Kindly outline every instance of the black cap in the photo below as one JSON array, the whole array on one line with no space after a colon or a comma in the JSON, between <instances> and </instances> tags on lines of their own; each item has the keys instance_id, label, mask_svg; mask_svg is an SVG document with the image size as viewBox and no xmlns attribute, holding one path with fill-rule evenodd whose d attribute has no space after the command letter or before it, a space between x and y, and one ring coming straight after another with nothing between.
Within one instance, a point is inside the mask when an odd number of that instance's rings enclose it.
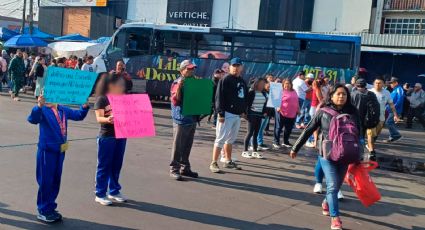
<instances>
[{"instance_id":1,"label":"black cap","mask_svg":"<svg viewBox=\"0 0 425 230\"><path fill-rule=\"evenodd\" d=\"M365 88L367 84L368 83L364 80L366 79L361 78L357 80L356 81L356 86L360 88Z\"/></svg>"},{"instance_id":2,"label":"black cap","mask_svg":"<svg viewBox=\"0 0 425 230\"><path fill-rule=\"evenodd\" d=\"M215 69L214 72L214 74L219 74L224 73L224 70L220 69Z\"/></svg>"},{"instance_id":3,"label":"black cap","mask_svg":"<svg viewBox=\"0 0 425 230\"><path fill-rule=\"evenodd\" d=\"M391 83L395 82L399 82L399 79L395 77L391 77L390 82Z\"/></svg>"}]
</instances>

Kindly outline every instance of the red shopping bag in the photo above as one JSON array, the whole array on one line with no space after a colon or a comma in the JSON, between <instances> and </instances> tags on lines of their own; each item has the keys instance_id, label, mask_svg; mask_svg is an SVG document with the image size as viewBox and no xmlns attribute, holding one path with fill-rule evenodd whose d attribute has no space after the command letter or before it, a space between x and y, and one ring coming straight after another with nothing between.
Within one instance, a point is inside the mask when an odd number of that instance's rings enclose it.
<instances>
[{"instance_id":1,"label":"red shopping bag","mask_svg":"<svg viewBox=\"0 0 425 230\"><path fill-rule=\"evenodd\" d=\"M345 177L345 181L354 191L361 202L365 207L368 207L381 199L381 196L377 188L369 174L369 172L376 168L378 165L378 163L374 161L368 162L363 162L359 164L351 164L349 165L347 173Z\"/></svg>"}]
</instances>

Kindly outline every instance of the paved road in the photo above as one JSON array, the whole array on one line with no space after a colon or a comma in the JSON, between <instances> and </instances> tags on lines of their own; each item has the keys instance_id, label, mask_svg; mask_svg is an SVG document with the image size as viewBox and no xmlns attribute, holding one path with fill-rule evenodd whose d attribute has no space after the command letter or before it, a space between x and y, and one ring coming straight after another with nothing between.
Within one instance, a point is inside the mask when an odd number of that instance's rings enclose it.
<instances>
[{"instance_id":1,"label":"paved road","mask_svg":"<svg viewBox=\"0 0 425 230\"><path fill-rule=\"evenodd\" d=\"M28 98L19 103L12 102L6 96L0 96L0 201L0 229L115 229L119 230L136 229L156 230L161 229L189 230L194 229L251 229L255 230L284 229L329 229L329 219L321 215L320 203L324 196L312 194L314 154L310 151L303 151L297 160L291 160L282 152L266 152L266 160L244 160L240 163L243 167L242 171L230 171L224 174L211 174L208 169L214 132L205 122L197 131L191 159L194 169L200 173L200 179L181 182L172 181L168 176L168 166L172 139L171 132L172 125L168 110L159 108L154 110L158 137L129 140L121 180L124 193L132 200L126 204L104 207L94 204L94 179L96 164L96 143L94 138L97 133L98 126L95 122L93 111L84 122L70 124L69 137L74 140L66 157L61 190L58 200L59 209L65 217L63 222L50 226L37 222L35 218L36 185L35 176L35 159L37 127L27 123L25 119L34 102ZM374 178L383 196L382 201L369 208L364 208L347 186L343 188L347 198L341 205L344 225L347 229L425 229L425 180L423 176L412 175L380 170L375 170ZM405 133L406 139L395 146L382 146L386 153L402 155L410 155L420 161L425 155L424 133L414 132ZM242 150L238 145L236 152Z\"/></svg>"}]
</instances>

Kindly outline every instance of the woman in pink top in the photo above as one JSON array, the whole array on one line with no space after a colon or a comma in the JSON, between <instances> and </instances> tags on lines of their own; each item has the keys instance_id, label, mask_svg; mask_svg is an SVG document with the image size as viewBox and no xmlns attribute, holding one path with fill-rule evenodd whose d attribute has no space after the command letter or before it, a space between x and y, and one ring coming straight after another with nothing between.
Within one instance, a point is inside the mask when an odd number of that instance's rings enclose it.
<instances>
[{"instance_id":1,"label":"woman in pink top","mask_svg":"<svg viewBox=\"0 0 425 230\"><path fill-rule=\"evenodd\" d=\"M296 117L299 113L299 108L298 97L297 93L293 90L292 83L289 79L285 79L282 84L283 86L282 102L280 107L276 109L276 122L274 136L274 142L273 147L276 149L280 148L280 136L283 128L284 128L283 147L293 147L289 142L289 138L295 123Z\"/></svg>"}]
</instances>

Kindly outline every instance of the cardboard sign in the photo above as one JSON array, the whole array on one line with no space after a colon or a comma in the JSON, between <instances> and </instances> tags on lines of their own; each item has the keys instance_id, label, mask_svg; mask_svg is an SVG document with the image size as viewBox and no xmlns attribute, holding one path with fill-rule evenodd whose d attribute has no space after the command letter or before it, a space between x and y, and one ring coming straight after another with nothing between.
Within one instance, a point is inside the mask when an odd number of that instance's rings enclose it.
<instances>
[{"instance_id":1,"label":"cardboard sign","mask_svg":"<svg viewBox=\"0 0 425 230\"><path fill-rule=\"evenodd\" d=\"M273 81L270 85L270 90L268 98L268 101L266 106L272 108L276 108L281 106L282 96L283 92L283 88L281 83L273 83Z\"/></svg>"},{"instance_id":2,"label":"cardboard sign","mask_svg":"<svg viewBox=\"0 0 425 230\"><path fill-rule=\"evenodd\" d=\"M48 67L45 82L44 91L43 95L48 103L66 104L76 104L78 105L85 104L92 91L94 85L97 77L96 73L78 70L64 68L54 67Z\"/></svg>"},{"instance_id":3,"label":"cardboard sign","mask_svg":"<svg viewBox=\"0 0 425 230\"><path fill-rule=\"evenodd\" d=\"M206 115L211 113L212 108L213 84L211 80L207 79L200 79L190 78L184 80L183 91L184 89L183 96L183 105L182 109L183 109L182 113L184 116L191 115Z\"/></svg>"},{"instance_id":4,"label":"cardboard sign","mask_svg":"<svg viewBox=\"0 0 425 230\"><path fill-rule=\"evenodd\" d=\"M108 95L108 99L111 105L112 110L112 114L114 118L114 122L115 134L116 138L135 138L155 136L155 131L153 113L152 106L149 98L147 94L131 94L129 95Z\"/></svg>"}]
</instances>

